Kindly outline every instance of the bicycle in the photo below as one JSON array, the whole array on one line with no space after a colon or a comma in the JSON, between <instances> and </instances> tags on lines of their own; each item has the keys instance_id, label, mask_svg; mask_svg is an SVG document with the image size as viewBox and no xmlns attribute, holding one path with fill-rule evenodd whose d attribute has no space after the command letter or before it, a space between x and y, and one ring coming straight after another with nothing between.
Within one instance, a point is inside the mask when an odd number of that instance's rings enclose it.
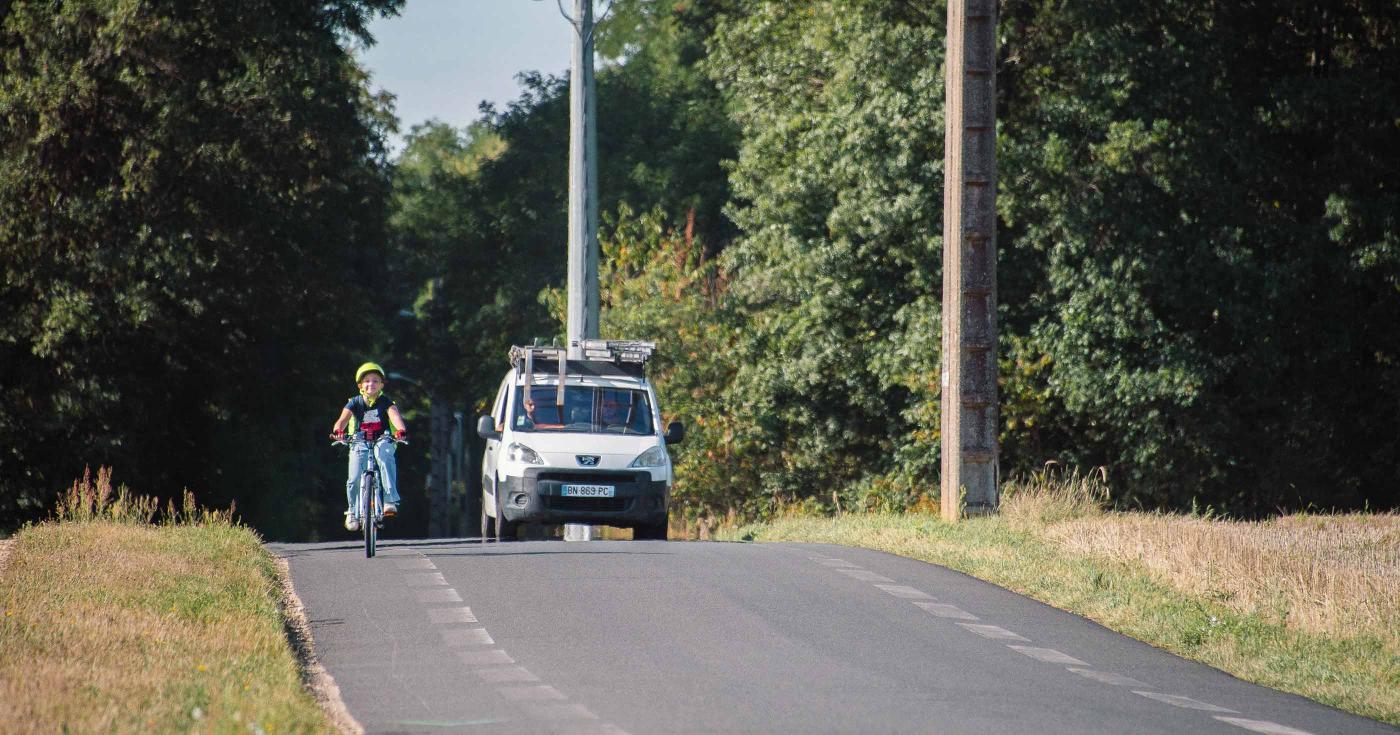
<instances>
[{"instance_id":1,"label":"bicycle","mask_svg":"<svg viewBox=\"0 0 1400 735\"><path fill-rule=\"evenodd\" d=\"M379 478L380 469L375 450L377 444L390 440L396 444L408 444L407 440L396 439L387 432L374 440L366 439L361 431L341 438L332 437L332 446L344 446L353 451L356 446L363 446L367 448L368 459L361 479L357 513L364 539L366 558L372 558L376 555L377 533L383 522L383 488Z\"/></svg>"}]
</instances>

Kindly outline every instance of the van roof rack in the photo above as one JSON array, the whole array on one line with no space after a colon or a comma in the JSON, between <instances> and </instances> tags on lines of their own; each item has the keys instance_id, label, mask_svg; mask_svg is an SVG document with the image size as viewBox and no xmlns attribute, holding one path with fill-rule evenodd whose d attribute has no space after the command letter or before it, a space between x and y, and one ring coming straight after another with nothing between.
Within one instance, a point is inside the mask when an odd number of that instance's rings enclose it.
<instances>
[{"instance_id":1,"label":"van roof rack","mask_svg":"<svg viewBox=\"0 0 1400 735\"><path fill-rule=\"evenodd\" d=\"M585 360L602 362L644 364L655 354L656 342L637 340L612 340L588 339L578 342ZM527 362L538 362L544 360L566 360L567 351L564 347L535 345L529 346L516 345L510 348L510 360L512 365L518 367Z\"/></svg>"},{"instance_id":2,"label":"van roof rack","mask_svg":"<svg viewBox=\"0 0 1400 735\"><path fill-rule=\"evenodd\" d=\"M601 340L587 339L578 343L584 356L583 363L609 363L639 376L643 367L654 353L656 346L655 342L636 340ZM533 385L533 375L536 363L544 361L554 362L557 366L558 386L556 401L558 405L563 405L568 361L566 348L554 346L522 346L516 345L511 347L509 353L512 366L524 370L524 385Z\"/></svg>"},{"instance_id":3,"label":"van roof rack","mask_svg":"<svg viewBox=\"0 0 1400 735\"><path fill-rule=\"evenodd\" d=\"M656 350L656 342L636 340L612 340L588 339L581 342L581 346L585 359L621 363L638 363L645 364Z\"/></svg>"}]
</instances>

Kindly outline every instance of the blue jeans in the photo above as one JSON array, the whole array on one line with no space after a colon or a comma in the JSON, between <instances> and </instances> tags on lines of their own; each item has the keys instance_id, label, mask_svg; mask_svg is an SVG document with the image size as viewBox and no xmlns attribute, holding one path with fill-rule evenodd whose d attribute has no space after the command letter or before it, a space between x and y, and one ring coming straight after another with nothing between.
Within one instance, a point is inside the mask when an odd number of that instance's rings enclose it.
<instances>
[{"instance_id":1,"label":"blue jeans","mask_svg":"<svg viewBox=\"0 0 1400 735\"><path fill-rule=\"evenodd\" d=\"M384 502L398 505L400 498L397 490L395 453L397 445L392 441L385 440L373 444L375 454L379 467L379 482L383 489ZM356 444L351 447L349 455L349 464L347 484L347 498L348 508L353 515L358 515L358 505L361 480L368 462L369 448L362 444Z\"/></svg>"}]
</instances>

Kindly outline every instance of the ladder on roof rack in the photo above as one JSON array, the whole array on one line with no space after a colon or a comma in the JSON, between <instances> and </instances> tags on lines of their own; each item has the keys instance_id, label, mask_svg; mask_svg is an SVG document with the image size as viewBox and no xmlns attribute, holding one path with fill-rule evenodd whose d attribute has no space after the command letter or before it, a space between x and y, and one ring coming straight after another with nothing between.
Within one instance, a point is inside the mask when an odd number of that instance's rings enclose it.
<instances>
[{"instance_id":1,"label":"ladder on roof rack","mask_svg":"<svg viewBox=\"0 0 1400 735\"><path fill-rule=\"evenodd\" d=\"M529 397L533 384L534 363L537 359L552 360L557 361L558 373L558 383L556 397L556 405L562 407L564 403L565 389L565 379L567 363L567 353L564 348L556 347L530 346L512 346L509 353L512 366L521 369L523 364L524 378L524 396Z\"/></svg>"},{"instance_id":2,"label":"ladder on roof rack","mask_svg":"<svg viewBox=\"0 0 1400 735\"><path fill-rule=\"evenodd\" d=\"M655 342L638 340L600 340L588 339L580 343L585 360L619 363L627 363L644 365L654 353L656 346ZM567 367L567 352L565 348L553 346L517 346L510 347L509 355L512 366L524 369L524 382L527 392L533 384L534 363L539 360L557 361L558 387L556 397L556 405L562 406L564 402L565 382Z\"/></svg>"}]
</instances>

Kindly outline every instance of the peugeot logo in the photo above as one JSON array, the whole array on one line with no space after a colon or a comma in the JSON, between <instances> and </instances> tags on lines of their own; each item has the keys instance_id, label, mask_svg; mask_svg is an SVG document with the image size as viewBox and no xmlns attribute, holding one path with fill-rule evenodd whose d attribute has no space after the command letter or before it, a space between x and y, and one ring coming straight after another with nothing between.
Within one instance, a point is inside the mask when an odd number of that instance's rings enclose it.
<instances>
[{"instance_id":1,"label":"peugeot logo","mask_svg":"<svg viewBox=\"0 0 1400 735\"><path fill-rule=\"evenodd\" d=\"M598 465L600 457L596 455L576 455L576 459L580 466L590 467L594 467Z\"/></svg>"}]
</instances>

